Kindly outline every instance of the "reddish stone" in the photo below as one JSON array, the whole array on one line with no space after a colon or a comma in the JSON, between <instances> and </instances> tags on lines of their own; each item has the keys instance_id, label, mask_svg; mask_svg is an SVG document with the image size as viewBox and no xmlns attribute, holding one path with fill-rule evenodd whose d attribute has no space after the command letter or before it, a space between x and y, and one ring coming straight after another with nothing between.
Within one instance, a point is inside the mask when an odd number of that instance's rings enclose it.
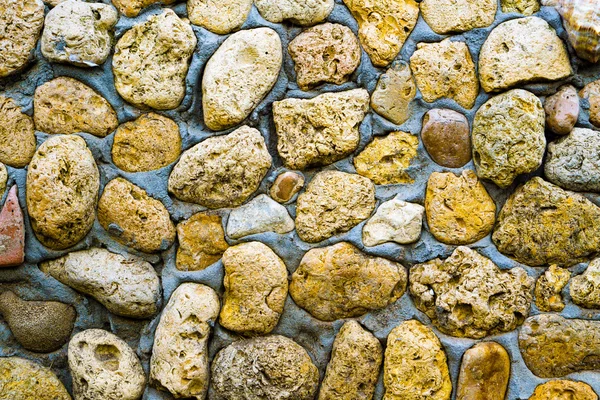
<instances>
[{"instance_id":1,"label":"reddish stone","mask_svg":"<svg viewBox=\"0 0 600 400\"><path fill-rule=\"evenodd\" d=\"M13 267L22 264L24 260L24 244L25 232L22 212L18 202L17 193L17 186L15 185L10 190L3 208L0 214L0 267Z\"/></svg>"}]
</instances>

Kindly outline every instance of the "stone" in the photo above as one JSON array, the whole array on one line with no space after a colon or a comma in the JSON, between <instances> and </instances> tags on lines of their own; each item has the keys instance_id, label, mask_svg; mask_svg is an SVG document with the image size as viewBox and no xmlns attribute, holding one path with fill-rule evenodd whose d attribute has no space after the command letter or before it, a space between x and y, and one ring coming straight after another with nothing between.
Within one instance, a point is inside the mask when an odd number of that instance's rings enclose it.
<instances>
[{"instance_id":1,"label":"stone","mask_svg":"<svg viewBox=\"0 0 600 400\"><path fill-rule=\"evenodd\" d=\"M371 107L377 113L397 125L401 125L409 119L412 110L411 103L417 94L416 85L408 64L402 61L392 62L392 65L380 77L371 98Z\"/></svg>"},{"instance_id":2,"label":"stone","mask_svg":"<svg viewBox=\"0 0 600 400\"><path fill-rule=\"evenodd\" d=\"M159 278L153 266L149 263L131 255L123 256L101 248L91 248L91 249L68 253L64 256L54 260L45 261L40 264L40 269L62 283L97 300L111 312L124 317L137 318L150 318L159 311L159 302L161 298L161 290Z\"/></svg>"},{"instance_id":3,"label":"stone","mask_svg":"<svg viewBox=\"0 0 600 400\"><path fill-rule=\"evenodd\" d=\"M236 399L256 400L263 399L294 400L311 400L315 397L319 381L319 373L305 349L289 338L278 335L270 335L237 341L218 352L213 361L211 369L211 385L214 390L215 400Z\"/></svg>"},{"instance_id":4,"label":"stone","mask_svg":"<svg viewBox=\"0 0 600 400\"><path fill-rule=\"evenodd\" d=\"M351 319L343 325L335 339L332 347L331 356L319 393L318 400L352 400L357 399L372 400L383 357L382 346L373 334L361 327L359 323Z\"/></svg>"},{"instance_id":5,"label":"stone","mask_svg":"<svg viewBox=\"0 0 600 400\"><path fill-rule=\"evenodd\" d=\"M447 0L423 0L420 4L420 8L423 18L433 31L439 34L459 33L468 31L477 28L482 28L490 26L493 22L497 11L497 2L494 0L486 0L482 1L472 0L461 0L457 1Z\"/></svg>"},{"instance_id":6,"label":"stone","mask_svg":"<svg viewBox=\"0 0 600 400\"><path fill-rule=\"evenodd\" d=\"M140 362L135 353L126 342L110 332L100 329L89 329L76 334L69 343L68 354L68 362L73 382L73 391L76 399L102 400L137 400L141 397L145 389L146 378Z\"/></svg>"},{"instance_id":7,"label":"stone","mask_svg":"<svg viewBox=\"0 0 600 400\"><path fill-rule=\"evenodd\" d=\"M41 49L43 56L51 62L68 63L82 67L93 67L103 64L109 55L112 47L113 37L113 31L118 19L117 10L111 5L99 3L90 3L74 0L68 0L57 5L49 11L46 17L41 42Z\"/></svg>"},{"instance_id":8,"label":"stone","mask_svg":"<svg viewBox=\"0 0 600 400\"><path fill-rule=\"evenodd\" d=\"M31 399L40 400L71 400L71 397L62 383L54 373L50 369L30 360L18 357L0 357L0 400L27 400Z\"/></svg>"},{"instance_id":9,"label":"stone","mask_svg":"<svg viewBox=\"0 0 600 400\"><path fill-rule=\"evenodd\" d=\"M512 331L522 324L529 313L534 281L523 268L517 267L507 270L502 270L489 259L466 247L459 246L447 260L434 259L422 264L416 264L410 270L409 286L411 295L416 307L427 315L441 332L451 336L478 339L487 336Z\"/></svg>"},{"instance_id":10,"label":"stone","mask_svg":"<svg viewBox=\"0 0 600 400\"><path fill-rule=\"evenodd\" d=\"M0 213L0 268L9 267L13 267L21 265L24 261L25 233L24 220L22 211L20 207L17 195L17 187L15 184L9 191L4 204ZM0 192L0 199L2 194Z\"/></svg>"},{"instance_id":11,"label":"stone","mask_svg":"<svg viewBox=\"0 0 600 400\"><path fill-rule=\"evenodd\" d=\"M565 268L587 260L600 249L600 209L584 197L578 194L566 191L538 177L534 177L516 190L508 199L499 214L492 239L499 251L526 265L539 266L554 264Z\"/></svg>"},{"instance_id":12,"label":"stone","mask_svg":"<svg viewBox=\"0 0 600 400\"><path fill-rule=\"evenodd\" d=\"M522 14L526 16L530 16L536 13L540 10L540 4L539 0L501 0L501 7L503 13L518 13Z\"/></svg>"},{"instance_id":13,"label":"stone","mask_svg":"<svg viewBox=\"0 0 600 400\"><path fill-rule=\"evenodd\" d=\"M296 211L296 232L304 242L315 243L349 230L370 216L375 207L375 187L369 179L353 174L337 171L322 171L315 175L305 191L298 196Z\"/></svg>"},{"instance_id":14,"label":"stone","mask_svg":"<svg viewBox=\"0 0 600 400\"><path fill-rule=\"evenodd\" d=\"M471 160L471 144L469 123L464 114L448 109L432 109L427 112L423 119L421 134L421 139L428 153L435 162L442 166L450 168L461 168Z\"/></svg>"},{"instance_id":15,"label":"stone","mask_svg":"<svg viewBox=\"0 0 600 400\"><path fill-rule=\"evenodd\" d=\"M338 85L348 81L349 77L356 69L360 63L361 52L359 43L351 29L344 25L329 23L324 23L308 29L302 32L291 41L288 47L289 54L294 62L298 85L301 89L306 91L322 83L332 83Z\"/></svg>"},{"instance_id":16,"label":"stone","mask_svg":"<svg viewBox=\"0 0 600 400\"><path fill-rule=\"evenodd\" d=\"M412 184L414 180L407 171L411 163L417 155L417 150L419 142L418 137L409 133L400 131L396 131L382 137L374 137L372 141L366 146L364 150L354 157L353 163L358 174L367 177L375 183L380 185L397 184Z\"/></svg>"},{"instance_id":17,"label":"stone","mask_svg":"<svg viewBox=\"0 0 600 400\"><path fill-rule=\"evenodd\" d=\"M492 180L495 184L502 188L506 188L511 185L517 176L535 171L541 166L546 144L544 125L545 114L540 100L533 93L520 89L515 89L493 97L481 106L475 115L472 134L473 159L477 174L480 178Z\"/></svg>"},{"instance_id":18,"label":"stone","mask_svg":"<svg viewBox=\"0 0 600 400\"><path fill-rule=\"evenodd\" d=\"M452 41L448 38L440 42L434 43L417 43L417 49L410 58L410 66L418 87L424 100L430 103L441 98L448 98L454 100L462 107L468 109L473 107L479 91L479 83L470 51L465 42L457 41Z\"/></svg>"},{"instance_id":19,"label":"stone","mask_svg":"<svg viewBox=\"0 0 600 400\"><path fill-rule=\"evenodd\" d=\"M5 165L1 162L0 163L0 199L3 197L6 190L6 188L8 180L8 173Z\"/></svg>"},{"instance_id":20,"label":"stone","mask_svg":"<svg viewBox=\"0 0 600 400\"><path fill-rule=\"evenodd\" d=\"M178 125L172 119L153 113L147 113L134 120L120 125L115 132L112 150L112 158L115 165L126 172L144 172L162 168L176 161L181 153L181 138Z\"/></svg>"},{"instance_id":21,"label":"stone","mask_svg":"<svg viewBox=\"0 0 600 400\"><path fill-rule=\"evenodd\" d=\"M33 119L26 114L22 113L20 109L11 98L0 96L0 162L15 168L20 168L25 166L29 163L35 152L36 148L36 140L34 132L34 128Z\"/></svg>"},{"instance_id":22,"label":"stone","mask_svg":"<svg viewBox=\"0 0 600 400\"><path fill-rule=\"evenodd\" d=\"M535 291L535 295L536 305L541 312L559 312L563 310L565 306L562 297L561 292L568 282L571 275L569 271L553 264L541 275L536 282Z\"/></svg>"},{"instance_id":23,"label":"stone","mask_svg":"<svg viewBox=\"0 0 600 400\"><path fill-rule=\"evenodd\" d=\"M184 271L197 271L202 270L215 263L221 259L222 255L229 246L225 239L225 234L222 226L221 217L217 215L211 215L204 213L198 213L193 215L188 219L177 224L177 235L179 246L177 251L176 262L177 269Z\"/></svg>"},{"instance_id":24,"label":"stone","mask_svg":"<svg viewBox=\"0 0 600 400\"><path fill-rule=\"evenodd\" d=\"M211 331L218 316L220 304L218 295L214 290L207 286L195 283L182 283L173 293L162 313L156 330L150 365L150 378L154 385L169 392L177 398L189 398L204 399L209 386L209 374L208 343Z\"/></svg>"},{"instance_id":25,"label":"stone","mask_svg":"<svg viewBox=\"0 0 600 400\"><path fill-rule=\"evenodd\" d=\"M294 230L295 225L286 208L275 201L265 194L261 194L246 204L232 210L230 213L227 224L227 235L233 239L238 239L250 235L266 232L274 232L279 234L283 234Z\"/></svg>"},{"instance_id":26,"label":"stone","mask_svg":"<svg viewBox=\"0 0 600 400\"><path fill-rule=\"evenodd\" d=\"M117 42L112 62L112 68L115 86L120 96L129 103L141 108L150 107L159 110L166 110L178 107L184 98L186 90L186 77L188 70L188 65L196 45L197 40L189 23L181 19L170 9L163 9L163 13L150 16L146 21L135 25L124 34Z\"/></svg>"},{"instance_id":27,"label":"stone","mask_svg":"<svg viewBox=\"0 0 600 400\"><path fill-rule=\"evenodd\" d=\"M180 200L195 203L210 208L236 207L244 203L258 188L262 180L271 166L272 159L268 151L263 137L258 130L247 126L243 126L226 135L208 138L184 152L172 171L168 181L168 191Z\"/></svg>"},{"instance_id":28,"label":"stone","mask_svg":"<svg viewBox=\"0 0 600 400\"><path fill-rule=\"evenodd\" d=\"M104 229L117 241L125 245L142 252L151 253L166 250L174 243L176 231L168 211L160 201L149 196L145 190L120 177L111 180L105 187L104 191L98 203L98 220Z\"/></svg>"},{"instance_id":29,"label":"stone","mask_svg":"<svg viewBox=\"0 0 600 400\"><path fill-rule=\"evenodd\" d=\"M225 290L222 307L219 319L220 324L227 329L246 335L262 335L271 332L275 327L283 311L288 291L287 269L283 261L267 246L259 242L247 242L228 248L223 255L223 262L225 273L223 283Z\"/></svg>"},{"instance_id":30,"label":"stone","mask_svg":"<svg viewBox=\"0 0 600 400\"><path fill-rule=\"evenodd\" d=\"M310 167L330 164L351 154L358 146L360 139L359 126L368 111L369 97L368 92L363 89L355 89L342 92L325 93L311 99L288 98L273 103L273 117L278 139L277 150L286 168L303 170Z\"/></svg>"},{"instance_id":31,"label":"stone","mask_svg":"<svg viewBox=\"0 0 600 400\"><path fill-rule=\"evenodd\" d=\"M388 336L384 360L383 382L385 389L383 400L425 399L432 400L450 400L452 389L445 352L438 338L432 330L415 319L402 322L392 330Z\"/></svg>"},{"instance_id":32,"label":"stone","mask_svg":"<svg viewBox=\"0 0 600 400\"><path fill-rule=\"evenodd\" d=\"M313 25L323 21L329 16L334 7L334 0L265 0L255 0L254 2L262 17L273 23L280 23L287 20L295 24L307 26Z\"/></svg>"},{"instance_id":33,"label":"stone","mask_svg":"<svg viewBox=\"0 0 600 400\"><path fill-rule=\"evenodd\" d=\"M212 130L224 130L235 126L244 121L269 92L277 80L282 64L283 57L281 41L277 32L270 28L263 27L236 32L228 37L214 53L206 64L202 81L202 106L205 125Z\"/></svg>"},{"instance_id":34,"label":"stone","mask_svg":"<svg viewBox=\"0 0 600 400\"><path fill-rule=\"evenodd\" d=\"M422 229L422 221L425 208L421 205L404 201L400 199L400 194L395 197L383 203L378 207L376 213L367 222L363 227L362 238L364 245L371 247L388 242L395 242L401 244L409 244L417 241L420 237Z\"/></svg>"},{"instance_id":35,"label":"stone","mask_svg":"<svg viewBox=\"0 0 600 400\"><path fill-rule=\"evenodd\" d=\"M36 88L33 102L34 108L34 119L36 130L52 134L68 134L84 132L100 137L104 137L111 133L118 125L117 115L110 103L90 87L75 79L67 77L58 77Z\"/></svg>"},{"instance_id":36,"label":"stone","mask_svg":"<svg viewBox=\"0 0 600 400\"><path fill-rule=\"evenodd\" d=\"M600 308L600 258L596 258L590 262L583 274L578 275L572 278L570 285L570 295L574 303L582 307L590 309L596 309Z\"/></svg>"},{"instance_id":37,"label":"stone","mask_svg":"<svg viewBox=\"0 0 600 400\"><path fill-rule=\"evenodd\" d=\"M296 304L307 311L316 318L323 321L332 321L344 318L358 317L368 312L384 308L393 303L401 297L406 288L407 276L405 269L401 264L379 257L368 256L353 245L347 242L341 242L334 245L310 250L305 254L293 275L290 285L290 294Z\"/></svg>"},{"instance_id":38,"label":"stone","mask_svg":"<svg viewBox=\"0 0 600 400\"><path fill-rule=\"evenodd\" d=\"M176 0L112 0L112 2L119 12L127 17L132 18L138 16L141 10L151 5L156 3L160 3L163 5L169 5L173 4ZM58 0L51 0L56 1Z\"/></svg>"},{"instance_id":39,"label":"stone","mask_svg":"<svg viewBox=\"0 0 600 400\"><path fill-rule=\"evenodd\" d=\"M430 233L441 242L453 245L461 245L473 243L485 237L492 231L495 222L496 204L472 170L465 170L458 176L450 172L433 172L429 177L425 197L425 206Z\"/></svg>"},{"instance_id":40,"label":"stone","mask_svg":"<svg viewBox=\"0 0 600 400\"><path fill-rule=\"evenodd\" d=\"M567 380L554 380L538 385L529 400L598 400L598 396L594 391L591 386L583 382Z\"/></svg>"},{"instance_id":41,"label":"stone","mask_svg":"<svg viewBox=\"0 0 600 400\"><path fill-rule=\"evenodd\" d=\"M564 44L547 22L539 17L527 17L506 21L498 25L492 30L481 48L479 55L479 75L482 88L487 92L500 91L524 84L542 81L554 81L563 79L569 76L572 72L567 51Z\"/></svg>"},{"instance_id":42,"label":"stone","mask_svg":"<svg viewBox=\"0 0 600 400\"><path fill-rule=\"evenodd\" d=\"M571 132L578 120L580 108L579 103L579 98L576 90L572 85L567 85L561 87L555 94L547 97L545 101L544 107L546 114L546 125L556 134L565 135Z\"/></svg>"},{"instance_id":43,"label":"stone","mask_svg":"<svg viewBox=\"0 0 600 400\"><path fill-rule=\"evenodd\" d=\"M579 97L588 100L589 104L589 120L595 127L600 127L600 80L596 80L589 83L579 92Z\"/></svg>"},{"instance_id":44,"label":"stone","mask_svg":"<svg viewBox=\"0 0 600 400\"><path fill-rule=\"evenodd\" d=\"M476 344L464 353L462 360L458 382L456 400L488 400L505 399L510 376L510 367L511 361L508 353L501 345L495 342L481 342Z\"/></svg>"},{"instance_id":45,"label":"stone","mask_svg":"<svg viewBox=\"0 0 600 400\"><path fill-rule=\"evenodd\" d=\"M416 24L419 13L419 5L413 0L344 0L344 2L358 23L359 31L359 39L363 48L370 58L373 65L377 67L384 67L391 63L398 54Z\"/></svg>"},{"instance_id":46,"label":"stone","mask_svg":"<svg viewBox=\"0 0 600 400\"><path fill-rule=\"evenodd\" d=\"M36 151L27 170L26 191L26 202L32 229L38 240L45 246L54 250L61 250L73 246L85 237L92 227L95 219L95 211L98 197L99 181L99 172L91 151L81 137L74 135L49 137Z\"/></svg>"},{"instance_id":47,"label":"stone","mask_svg":"<svg viewBox=\"0 0 600 400\"><path fill-rule=\"evenodd\" d=\"M204 27L214 33L219 34L227 34L235 30L240 29L246 20L253 4L253 0L232 0L225 2L214 0L207 1L201 0L187 0L187 9L188 17L192 24Z\"/></svg>"},{"instance_id":48,"label":"stone","mask_svg":"<svg viewBox=\"0 0 600 400\"><path fill-rule=\"evenodd\" d=\"M289 201L303 188L305 181L304 177L302 174L295 172L288 171L278 175L270 189L269 194L275 200L280 203L285 203Z\"/></svg>"}]
</instances>

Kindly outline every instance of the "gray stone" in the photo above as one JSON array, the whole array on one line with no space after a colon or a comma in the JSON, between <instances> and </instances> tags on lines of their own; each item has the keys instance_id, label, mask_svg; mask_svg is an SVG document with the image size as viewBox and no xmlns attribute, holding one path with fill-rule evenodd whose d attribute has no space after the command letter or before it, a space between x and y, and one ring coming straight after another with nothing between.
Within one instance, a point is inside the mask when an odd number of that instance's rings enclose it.
<instances>
[{"instance_id":1,"label":"gray stone","mask_svg":"<svg viewBox=\"0 0 600 400\"><path fill-rule=\"evenodd\" d=\"M400 195L394 198L381 204L377 209L376 213L369 219L363 228L362 234L363 242L366 246L375 246L383 243L392 241L401 244L408 244L417 241L421 235L423 215L425 211L424 207L418 204L406 202L399 199Z\"/></svg>"},{"instance_id":2,"label":"gray stone","mask_svg":"<svg viewBox=\"0 0 600 400\"><path fill-rule=\"evenodd\" d=\"M227 235L232 238L236 239L253 234L265 232L275 232L281 234L289 232L293 230L295 226L285 207L276 202L266 195L262 194L250 201L250 202L231 211L227 224Z\"/></svg>"}]
</instances>

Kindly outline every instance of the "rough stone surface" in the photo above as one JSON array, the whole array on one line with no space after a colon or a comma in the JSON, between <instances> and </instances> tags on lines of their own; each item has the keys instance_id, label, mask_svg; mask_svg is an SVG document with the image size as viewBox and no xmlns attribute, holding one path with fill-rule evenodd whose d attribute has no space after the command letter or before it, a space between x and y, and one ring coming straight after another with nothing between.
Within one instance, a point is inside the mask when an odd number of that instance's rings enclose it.
<instances>
[{"instance_id":1,"label":"rough stone surface","mask_svg":"<svg viewBox=\"0 0 600 400\"><path fill-rule=\"evenodd\" d=\"M471 160L471 144L469 123L466 117L462 114L453 110L447 109L432 109L425 114L422 124L421 139L427 151L433 160L439 165L450 168L458 168L463 166Z\"/></svg>"},{"instance_id":2,"label":"rough stone surface","mask_svg":"<svg viewBox=\"0 0 600 400\"><path fill-rule=\"evenodd\" d=\"M10 189L3 207L0 213L0 268L5 267L13 267L21 265L24 261L25 231L23 214L18 201L17 192L17 186L15 185ZM3 195L4 189L2 189L0 183L0 197Z\"/></svg>"},{"instance_id":3,"label":"rough stone surface","mask_svg":"<svg viewBox=\"0 0 600 400\"><path fill-rule=\"evenodd\" d=\"M465 32L477 28L483 28L491 25L494 20L497 9L497 1L491 0L423 0L420 4L420 8L423 18L435 33L442 34Z\"/></svg>"},{"instance_id":4,"label":"rough stone surface","mask_svg":"<svg viewBox=\"0 0 600 400\"><path fill-rule=\"evenodd\" d=\"M334 0L265 0L255 0L255 4L263 18L274 23L279 23L288 20L293 23L301 25L312 25L324 21L334 8Z\"/></svg>"},{"instance_id":5,"label":"rough stone surface","mask_svg":"<svg viewBox=\"0 0 600 400\"><path fill-rule=\"evenodd\" d=\"M363 243L367 246L375 246L383 243L392 241L401 244L408 244L417 241L421 235L423 215L425 211L424 207L418 204L407 202L400 199L399 195L394 198L381 204L377 209L376 213L371 217L363 227L362 236Z\"/></svg>"},{"instance_id":6,"label":"rough stone surface","mask_svg":"<svg viewBox=\"0 0 600 400\"><path fill-rule=\"evenodd\" d=\"M596 258L590 262L583 274L573 277L570 284L570 295L574 303L579 305L579 306L591 309L596 309L600 308L600 258Z\"/></svg>"},{"instance_id":7,"label":"rough stone surface","mask_svg":"<svg viewBox=\"0 0 600 400\"><path fill-rule=\"evenodd\" d=\"M235 239L254 234L266 232L273 232L283 234L294 230L295 225L286 208L275 201L265 194L261 194L246 204L235 209L230 212L227 224L227 236L231 238Z\"/></svg>"},{"instance_id":8,"label":"rough stone surface","mask_svg":"<svg viewBox=\"0 0 600 400\"><path fill-rule=\"evenodd\" d=\"M563 310L565 306L561 294L562 290L568 282L570 277L570 272L555 265L551 265L536 281L535 294L536 305L541 312L559 312Z\"/></svg>"},{"instance_id":9,"label":"rough stone surface","mask_svg":"<svg viewBox=\"0 0 600 400\"><path fill-rule=\"evenodd\" d=\"M288 171L278 175L270 189L269 194L275 200L280 203L285 203L289 201L303 188L305 181L304 176L300 173Z\"/></svg>"},{"instance_id":10,"label":"rough stone surface","mask_svg":"<svg viewBox=\"0 0 600 400\"><path fill-rule=\"evenodd\" d=\"M406 62L399 61L392 64L385 73L381 74L376 87L371 97L371 106L374 111L397 125L401 125L409 119L412 110L411 103L417 94L416 85L411 72L410 68Z\"/></svg>"},{"instance_id":11,"label":"rough stone surface","mask_svg":"<svg viewBox=\"0 0 600 400\"><path fill-rule=\"evenodd\" d=\"M222 226L221 217L217 215L211 215L204 213L198 213L193 215L188 219L177 224L177 234L179 245L176 258L176 263L177 269L185 271L196 271L204 269L221 259L223 253L229 246L225 239L225 234Z\"/></svg>"},{"instance_id":12,"label":"rough stone surface","mask_svg":"<svg viewBox=\"0 0 600 400\"><path fill-rule=\"evenodd\" d=\"M510 375L510 369L511 361L508 353L501 345L495 342L481 342L468 349L463 356L459 375L456 400L493 400L504 399L507 391Z\"/></svg>"},{"instance_id":13,"label":"rough stone surface","mask_svg":"<svg viewBox=\"0 0 600 400\"><path fill-rule=\"evenodd\" d=\"M579 92L579 96L584 99L588 100L589 104L589 120L595 127L600 127L600 80L596 80L589 83Z\"/></svg>"},{"instance_id":14,"label":"rough stone surface","mask_svg":"<svg viewBox=\"0 0 600 400\"><path fill-rule=\"evenodd\" d=\"M3 197L6 190L7 183L8 179L8 173L5 165L1 162L0 163L0 198L2 198Z\"/></svg>"},{"instance_id":15,"label":"rough stone surface","mask_svg":"<svg viewBox=\"0 0 600 400\"><path fill-rule=\"evenodd\" d=\"M546 98L544 106L546 114L546 124L555 134L565 135L571 132L577 122L580 110L579 99L576 89L573 86L567 85L560 88L557 93Z\"/></svg>"},{"instance_id":16,"label":"rough stone surface","mask_svg":"<svg viewBox=\"0 0 600 400\"><path fill-rule=\"evenodd\" d=\"M56 375L49 369L35 362L19 357L0 357L0 400L27 400L31 399L40 400L71 400L71 396Z\"/></svg>"},{"instance_id":17,"label":"rough stone surface","mask_svg":"<svg viewBox=\"0 0 600 400\"><path fill-rule=\"evenodd\" d=\"M540 0L501 0L501 8L503 13L519 13L524 15L529 16L534 14L540 10Z\"/></svg>"},{"instance_id":18,"label":"rough stone surface","mask_svg":"<svg viewBox=\"0 0 600 400\"><path fill-rule=\"evenodd\" d=\"M31 117L21 112L20 107L10 98L0 96L0 162L16 168L24 167L29 163L36 149L36 139L34 133L34 125Z\"/></svg>"},{"instance_id":19,"label":"rough stone surface","mask_svg":"<svg viewBox=\"0 0 600 400\"><path fill-rule=\"evenodd\" d=\"M188 17L193 24L201 26L217 34L226 34L231 32L240 28L246 20L253 4L253 0L231 0L224 2L217 0L187 0L187 7Z\"/></svg>"},{"instance_id":20,"label":"rough stone surface","mask_svg":"<svg viewBox=\"0 0 600 400\"><path fill-rule=\"evenodd\" d=\"M538 385L529 400L598 400L598 396L588 384L582 382L567 380L554 380Z\"/></svg>"},{"instance_id":21,"label":"rough stone surface","mask_svg":"<svg viewBox=\"0 0 600 400\"><path fill-rule=\"evenodd\" d=\"M120 13L130 18L135 17L139 14L141 10L151 5L156 3L160 3L166 5L174 4L175 0L111 0ZM50 0L53 1L58 1L56 0Z\"/></svg>"}]
</instances>

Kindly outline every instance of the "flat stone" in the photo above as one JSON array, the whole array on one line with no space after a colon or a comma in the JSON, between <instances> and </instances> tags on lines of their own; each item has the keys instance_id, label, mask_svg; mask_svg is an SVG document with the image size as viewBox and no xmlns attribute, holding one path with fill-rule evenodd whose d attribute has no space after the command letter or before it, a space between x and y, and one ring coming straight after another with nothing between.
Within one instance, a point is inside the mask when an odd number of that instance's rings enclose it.
<instances>
[{"instance_id":1,"label":"flat stone","mask_svg":"<svg viewBox=\"0 0 600 400\"><path fill-rule=\"evenodd\" d=\"M25 231L23 214L18 201L17 192L17 187L15 184L9 191L5 202L0 213L0 268L5 267L13 267L21 265L24 261Z\"/></svg>"},{"instance_id":2,"label":"flat stone","mask_svg":"<svg viewBox=\"0 0 600 400\"><path fill-rule=\"evenodd\" d=\"M423 215L425 211L424 207L418 204L406 202L400 199L400 195L397 196L389 201L384 202L377 208L376 212L367 222L363 227L362 236L363 243L367 246L374 246L388 242L395 242L401 244L407 244L415 242L421 237Z\"/></svg>"},{"instance_id":3,"label":"flat stone","mask_svg":"<svg viewBox=\"0 0 600 400\"><path fill-rule=\"evenodd\" d=\"M187 0L187 9L188 17L192 24L204 27L214 33L219 34L227 34L235 30L240 29L246 20L253 4L253 0L230 0L226 2L217 1L191 0Z\"/></svg>"},{"instance_id":4,"label":"flat stone","mask_svg":"<svg viewBox=\"0 0 600 400\"><path fill-rule=\"evenodd\" d=\"M160 3L165 6L173 4L177 0L112 0L112 2L119 11L119 12L127 17L132 18L138 16L141 10L151 5L156 3ZM56 0L49 0L52 1L58 1Z\"/></svg>"},{"instance_id":5,"label":"flat stone","mask_svg":"<svg viewBox=\"0 0 600 400\"><path fill-rule=\"evenodd\" d=\"M518 13L522 14L526 16L530 16L536 13L540 10L540 0L501 0L501 7L503 13Z\"/></svg>"},{"instance_id":6,"label":"flat stone","mask_svg":"<svg viewBox=\"0 0 600 400\"><path fill-rule=\"evenodd\" d=\"M536 281L535 294L536 305L541 312L559 312L563 310L565 306L561 293L568 282L571 275L569 271L552 264Z\"/></svg>"},{"instance_id":7,"label":"flat stone","mask_svg":"<svg viewBox=\"0 0 600 400\"><path fill-rule=\"evenodd\" d=\"M426 149L433 160L439 165L450 168L459 168L463 166L471 160L471 144L469 123L465 115L450 109L432 109L427 112L423 119L421 134L421 138Z\"/></svg>"},{"instance_id":8,"label":"flat stone","mask_svg":"<svg viewBox=\"0 0 600 400\"><path fill-rule=\"evenodd\" d=\"M193 215L188 219L177 224L177 235L179 246L177 251L176 262L177 269L184 271L198 271L204 269L220 260L224 252L229 246L225 239L225 234L222 226L221 217L217 215L211 215L204 213L198 213Z\"/></svg>"},{"instance_id":9,"label":"flat stone","mask_svg":"<svg viewBox=\"0 0 600 400\"><path fill-rule=\"evenodd\" d=\"M481 342L476 344L465 352L463 356L459 375L456 400L484 400L505 399L510 376L510 369L511 361L508 353L501 345L495 342Z\"/></svg>"},{"instance_id":10,"label":"flat stone","mask_svg":"<svg viewBox=\"0 0 600 400\"><path fill-rule=\"evenodd\" d=\"M283 234L294 230L295 225L286 208L275 201L265 194L261 194L246 204L232 210L230 213L227 224L227 235L233 239L238 239L245 236L266 232L274 232L279 234Z\"/></svg>"},{"instance_id":11,"label":"flat stone","mask_svg":"<svg viewBox=\"0 0 600 400\"><path fill-rule=\"evenodd\" d=\"M0 96L0 162L16 168L20 168L25 166L29 163L35 152L36 148L36 140L34 132L33 118L21 112L20 107L10 98Z\"/></svg>"},{"instance_id":12,"label":"flat stone","mask_svg":"<svg viewBox=\"0 0 600 400\"><path fill-rule=\"evenodd\" d=\"M71 400L71 397L62 383L54 373L49 369L35 362L19 357L0 357L0 392L2 400L15 400L20 399L27 400L31 399L40 400Z\"/></svg>"},{"instance_id":13,"label":"flat stone","mask_svg":"<svg viewBox=\"0 0 600 400\"><path fill-rule=\"evenodd\" d=\"M576 90L573 86L567 85L561 87L555 94L546 98L544 106L546 114L546 125L555 133L561 135L565 135L571 132L578 120L580 108L579 103L579 98Z\"/></svg>"},{"instance_id":14,"label":"flat stone","mask_svg":"<svg viewBox=\"0 0 600 400\"><path fill-rule=\"evenodd\" d=\"M397 125L401 125L409 119L412 110L411 103L417 94L416 85L409 67L404 61L396 61L380 76L375 89L371 97L371 106L375 112Z\"/></svg>"},{"instance_id":15,"label":"flat stone","mask_svg":"<svg viewBox=\"0 0 600 400\"><path fill-rule=\"evenodd\" d=\"M460 0L456 1L450 0L424 0L420 3L420 7L423 18L433 31L439 34L458 33L465 32L477 28L483 28L491 25L494 20L497 9L497 2L494 0Z\"/></svg>"},{"instance_id":16,"label":"flat stone","mask_svg":"<svg viewBox=\"0 0 600 400\"><path fill-rule=\"evenodd\" d=\"M280 23L287 20L295 24L308 26L316 24L325 20L334 8L334 0L316 0L312 1L300 0L255 0L254 2L262 17L271 22L276 23Z\"/></svg>"},{"instance_id":17,"label":"flat stone","mask_svg":"<svg viewBox=\"0 0 600 400\"><path fill-rule=\"evenodd\" d=\"M570 285L570 295L574 303L582 307L590 309L596 309L600 308L600 258L596 258L590 262L586 269L583 273L572 278Z\"/></svg>"},{"instance_id":18,"label":"flat stone","mask_svg":"<svg viewBox=\"0 0 600 400\"><path fill-rule=\"evenodd\" d=\"M594 391L591 386L583 382L567 380L553 380L542 384L538 385L529 400L598 400L598 396Z\"/></svg>"},{"instance_id":19,"label":"flat stone","mask_svg":"<svg viewBox=\"0 0 600 400\"><path fill-rule=\"evenodd\" d=\"M588 100L589 104L589 120L595 127L600 127L600 80L596 80L591 82L584 87L579 93L579 97L583 98Z\"/></svg>"},{"instance_id":20,"label":"flat stone","mask_svg":"<svg viewBox=\"0 0 600 400\"><path fill-rule=\"evenodd\" d=\"M303 188L305 181L304 177L301 173L287 171L278 175L270 189L269 194L275 200L280 203L285 203L289 201Z\"/></svg>"}]
</instances>

